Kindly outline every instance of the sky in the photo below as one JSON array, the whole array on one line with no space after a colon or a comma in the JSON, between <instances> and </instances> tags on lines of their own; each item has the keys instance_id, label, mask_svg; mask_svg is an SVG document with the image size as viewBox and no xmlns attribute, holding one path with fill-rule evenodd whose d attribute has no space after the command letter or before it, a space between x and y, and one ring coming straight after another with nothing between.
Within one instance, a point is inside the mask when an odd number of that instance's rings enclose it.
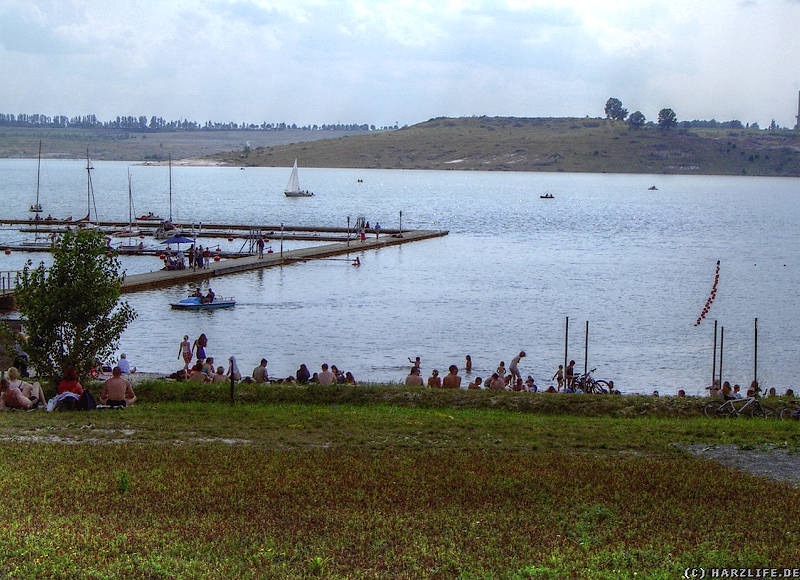
<instances>
[{"instance_id":1,"label":"sky","mask_svg":"<svg viewBox=\"0 0 800 580\"><path fill-rule=\"evenodd\" d=\"M105 121L124 114L220 122L244 122L412 124L440 116L602 117L608 97L619 98L630 113L638 109L653 121L661 108L673 108L679 120L714 119L794 126L798 107L800 43L800 0L513 0L497 1L467 0L0 0L0 112L75 116L93 113Z\"/></svg>"}]
</instances>

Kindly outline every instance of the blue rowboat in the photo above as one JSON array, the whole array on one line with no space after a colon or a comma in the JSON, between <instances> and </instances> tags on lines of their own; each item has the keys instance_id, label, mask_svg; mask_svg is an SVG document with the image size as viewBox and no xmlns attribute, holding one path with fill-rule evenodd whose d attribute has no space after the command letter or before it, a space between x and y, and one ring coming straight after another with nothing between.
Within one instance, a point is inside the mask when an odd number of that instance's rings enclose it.
<instances>
[{"instance_id":1,"label":"blue rowboat","mask_svg":"<svg viewBox=\"0 0 800 580\"><path fill-rule=\"evenodd\" d=\"M200 298L196 297L187 297L176 303L172 303L170 304L173 309L195 310L227 308L235 306L236 303L234 299L230 298L225 298L215 297L213 302L207 303L202 302Z\"/></svg>"}]
</instances>

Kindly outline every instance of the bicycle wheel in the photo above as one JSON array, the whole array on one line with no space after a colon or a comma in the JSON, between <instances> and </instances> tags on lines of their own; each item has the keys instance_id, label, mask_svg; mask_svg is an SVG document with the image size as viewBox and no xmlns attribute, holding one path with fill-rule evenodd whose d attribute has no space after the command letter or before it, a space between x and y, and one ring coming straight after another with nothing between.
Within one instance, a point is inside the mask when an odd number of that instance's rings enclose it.
<instances>
[{"instance_id":1,"label":"bicycle wheel","mask_svg":"<svg viewBox=\"0 0 800 580\"><path fill-rule=\"evenodd\" d=\"M703 405L702 410L704 415L710 418L727 416L727 413L725 411L721 411L720 408L725 402L721 400L713 400Z\"/></svg>"},{"instance_id":2,"label":"bicycle wheel","mask_svg":"<svg viewBox=\"0 0 800 580\"><path fill-rule=\"evenodd\" d=\"M780 415L780 419L785 420L800 420L800 412L798 412L798 408L794 407L786 407L781 410Z\"/></svg>"},{"instance_id":3,"label":"bicycle wheel","mask_svg":"<svg viewBox=\"0 0 800 580\"><path fill-rule=\"evenodd\" d=\"M775 418L776 414L775 410L771 407L757 402L751 406L748 410L748 416L754 418Z\"/></svg>"},{"instance_id":4,"label":"bicycle wheel","mask_svg":"<svg viewBox=\"0 0 800 580\"><path fill-rule=\"evenodd\" d=\"M600 394L607 394L609 391L609 386L606 380L598 380L594 382L594 392Z\"/></svg>"}]
</instances>

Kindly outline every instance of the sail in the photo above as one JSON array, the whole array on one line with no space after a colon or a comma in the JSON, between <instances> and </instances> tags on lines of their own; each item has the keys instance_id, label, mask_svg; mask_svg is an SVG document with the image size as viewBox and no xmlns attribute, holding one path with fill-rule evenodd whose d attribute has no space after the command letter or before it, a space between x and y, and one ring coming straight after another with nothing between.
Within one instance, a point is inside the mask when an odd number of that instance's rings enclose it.
<instances>
[{"instance_id":1,"label":"sail","mask_svg":"<svg viewBox=\"0 0 800 580\"><path fill-rule=\"evenodd\" d=\"M292 193L300 191L299 184L297 162L295 158L294 164L288 183L286 187L285 192Z\"/></svg>"}]
</instances>

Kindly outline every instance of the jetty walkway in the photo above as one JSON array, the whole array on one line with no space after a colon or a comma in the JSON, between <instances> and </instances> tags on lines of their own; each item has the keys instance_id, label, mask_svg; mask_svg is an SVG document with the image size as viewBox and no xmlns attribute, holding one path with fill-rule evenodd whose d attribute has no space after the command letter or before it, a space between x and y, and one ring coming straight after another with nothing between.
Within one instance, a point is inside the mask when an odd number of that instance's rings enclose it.
<instances>
[{"instance_id":1,"label":"jetty walkway","mask_svg":"<svg viewBox=\"0 0 800 580\"><path fill-rule=\"evenodd\" d=\"M124 278L120 291L126 293L140 291L165 286L188 283L229 274L277 266L340 255L355 254L364 251L439 237L447 235L449 231L411 230L400 233L368 237L363 242L359 239L291 250L282 252L266 253L261 258L258 254L239 258L208 262L207 267L201 269L163 270L131 275Z\"/></svg>"}]
</instances>

